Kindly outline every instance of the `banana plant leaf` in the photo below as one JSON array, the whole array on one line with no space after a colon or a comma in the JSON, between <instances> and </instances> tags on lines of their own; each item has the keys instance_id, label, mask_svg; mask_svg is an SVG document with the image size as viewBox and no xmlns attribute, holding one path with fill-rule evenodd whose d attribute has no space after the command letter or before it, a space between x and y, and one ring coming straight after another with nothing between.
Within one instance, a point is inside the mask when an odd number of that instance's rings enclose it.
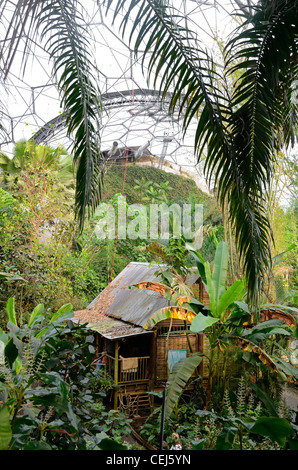
<instances>
[{"instance_id":1,"label":"banana plant leaf","mask_svg":"<svg viewBox=\"0 0 298 470\"><path fill-rule=\"evenodd\" d=\"M44 305L42 304L40 304L36 306L32 312L29 319L28 326L31 327L35 322L40 321L45 318L44 317L42 314L44 310Z\"/></svg>"},{"instance_id":2,"label":"banana plant leaf","mask_svg":"<svg viewBox=\"0 0 298 470\"><path fill-rule=\"evenodd\" d=\"M210 316L206 316L200 313L199 312L195 318L194 318L190 327L190 331L194 332L195 333L199 333L203 331L207 328L211 326L219 321L219 318L215 318Z\"/></svg>"},{"instance_id":3,"label":"banana plant leaf","mask_svg":"<svg viewBox=\"0 0 298 470\"><path fill-rule=\"evenodd\" d=\"M245 423L250 432L261 435L265 437L269 437L271 440L275 441L282 447L286 444L286 439L290 436L294 436L295 432L293 428L287 419L276 417L271 417L261 416L256 422L250 423Z\"/></svg>"},{"instance_id":4,"label":"banana plant leaf","mask_svg":"<svg viewBox=\"0 0 298 470\"><path fill-rule=\"evenodd\" d=\"M168 419L171 413L181 394L185 388L189 380L193 374L195 370L200 364L203 358L203 353L198 352L188 357L182 359L175 364L174 363L173 371L170 375L168 380L168 384L166 393L165 408L165 419Z\"/></svg>"},{"instance_id":5,"label":"banana plant leaf","mask_svg":"<svg viewBox=\"0 0 298 470\"><path fill-rule=\"evenodd\" d=\"M245 285L243 281L239 280L238 280L230 286L222 295L220 298L216 307L216 316L219 317L236 301L243 297L243 295L245 291Z\"/></svg>"},{"instance_id":6,"label":"banana plant leaf","mask_svg":"<svg viewBox=\"0 0 298 470\"><path fill-rule=\"evenodd\" d=\"M21 281L27 283L27 281L22 277L17 274L6 273L4 272L0 272L0 279L4 279L7 282L14 282Z\"/></svg>"},{"instance_id":7,"label":"banana plant leaf","mask_svg":"<svg viewBox=\"0 0 298 470\"><path fill-rule=\"evenodd\" d=\"M243 351L247 351L257 355L260 361L275 372L278 373L278 367L277 365L269 355L262 349L258 346L252 342L246 339L237 336L231 339L235 344L236 342L237 347L243 350Z\"/></svg>"},{"instance_id":8,"label":"banana plant leaf","mask_svg":"<svg viewBox=\"0 0 298 470\"><path fill-rule=\"evenodd\" d=\"M243 331L242 335L247 339L256 344L269 338L272 336L277 334L285 336L290 336L292 333L289 327L279 319L271 319L273 320L264 321L256 325L249 329Z\"/></svg>"},{"instance_id":9,"label":"banana plant leaf","mask_svg":"<svg viewBox=\"0 0 298 470\"><path fill-rule=\"evenodd\" d=\"M206 285L206 280L205 265L206 261L200 253L194 249L193 245L189 243L185 243L185 248L189 250L194 259L198 270L202 280Z\"/></svg>"},{"instance_id":10,"label":"banana plant leaf","mask_svg":"<svg viewBox=\"0 0 298 470\"><path fill-rule=\"evenodd\" d=\"M220 242L216 249L213 268L212 277L212 282L214 297L215 305L218 305L221 297L225 291L225 285L227 277L228 262L229 258L229 253L228 246L226 242Z\"/></svg>"},{"instance_id":11,"label":"banana plant leaf","mask_svg":"<svg viewBox=\"0 0 298 470\"><path fill-rule=\"evenodd\" d=\"M148 281L144 282L141 282L133 285L128 288L135 287L139 289L146 289L154 291L161 294L163 296L167 293L169 293L173 295L175 294L175 291L169 287L163 284L155 282Z\"/></svg>"}]
</instances>

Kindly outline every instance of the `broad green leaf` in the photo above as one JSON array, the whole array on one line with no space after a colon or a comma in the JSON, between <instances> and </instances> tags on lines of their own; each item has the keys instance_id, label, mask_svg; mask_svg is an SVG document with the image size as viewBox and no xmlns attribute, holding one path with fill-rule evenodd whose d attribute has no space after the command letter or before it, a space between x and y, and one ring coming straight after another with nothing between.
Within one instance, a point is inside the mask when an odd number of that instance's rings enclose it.
<instances>
[{"instance_id":1,"label":"broad green leaf","mask_svg":"<svg viewBox=\"0 0 298 470\"><path fill-rule=\"evenodd\" d=\"M15 308L15 300L13 297L9 299L7 303L7 310L9 318L9 321L14 324L17 325L16 315Z\"/></svg>"},{"instance_id":2,"label":"broad green leaf","mask_svg":"<svg viewBox=\"0 0 298 470\"><path fill-rule=\"evenodd\" d=\"M197 251L195 249L193 245L193 244L186 242L185 244L185 248L190 251L190 252L194 259L200 275L201 277L203 282L206 283L205 265L206 261L201 254Z\"/></svg>"},{"instance_id":3,"label":"broad green leaf","mask_svg":"<svg viewBox=\"0 0 298 470\"><path fill-rule=\"evenodd\" d=\"M221 432L217 438L216 443L216 450L230 450L232 447L234 440L235 437L237 433L237 428L233 427L224 427Z\"/></svg>"},{"instance_id":4,"label":"broad green leaf","mask_svg":"<svg viewBox=\"0 0 298 470\"><path fill-rule=\"evenodd\" d=\"M212 279L211 271L209 262L206 262L204 266L205 266L206 286L205 286L208 293L209 299L209 307L212 314L215 314L216 310L215 295Z\"/></svg>"},{"instance_id":5,"label":"broad green leaf","mask_svg":"<svg viewBox=\"0 0 298 470\"><path fill-rule=\"evenodd\" d=\"M278 357L275 357L275 362L280 370L286 374L287 376L294 377L297 381L298 377L298 368L289 363Z\"/></svg>"},{"instance_id":6,"label":"broad green leaf","mask_svg":"<svg viewBox=\"0 0 298 470\"><path fill-rule=\"evenodd\" d=\"M190 327L191 332L199 333L203 331L207 328L211 326L219 321L219 318L215 318L210 316L204 316L203 314L199 313L198 313L195 318L194 318Z\"/></svg>"},{"instance_id":7,"label":"broad green leaf","mask_svg":"<svg viewBox=\"0 0 298 470\"><path fill-rule=\"evenodd\" d=\"M193 354L189 357L182 359L175 364L174 365L172 373L169 376L167 389L166 393L165 410L165 419L169 418L170 415L176 403L184 389L187 383L193 374L195 370L201 362L203 357L202 353L198 352Z\"/></svg>"},{"instance_id":8,"label":"broad green leaf","mask_svg":"<svg viewBox=\"0 0 298 470\"><path fill-rule=\"evenodd\" d=\"M257 434L268 437L273 441L277 442L282 448L285 444L287 437L294 435L294 431L289 421L283 418L271 417L263 417L265 416L258 418L256 422L252 426L247 424L247 426L251 433Z\"/></svg>"},{"instance_id":9,"label":"broad green leaf","mask_svg":"<svg viewBox=\"0 0 298 470\"><path fill-rule=\"evenodd\" d=\"M234 301L234 302L239 308L243 310L247 313L251 313L250 312L248 305L244 302L240 301Z\"/></svg>"},{"instance_id":10,"label":"broad green leaf","mask_svg":"<svg viewBox=\"0 0 298 470\"><path fill-rule=\"evenodd\" d=\"M52 317L49 323L50 324L57 320L59 318L65 315L65 314L73 312L73 306L69 303L64 305L63 305Z\"/></svg>"},{"instance_id":11,"label":"broad green leaf","mask_svg":"<svg viewBox=\"0 0 298 470\"><path fill-rule=\"evenodd\" d=\"M47 443L43 441L30 441L29 443L24 446L24 450L32 450L43 451L41 450L49 451L53 450L51 446Z\"/></svg>"},{"instance_id":12,"label":"broad green leaf","mask_svg":"<svg viewBox=\"0 0 298 470\"><path fill-rule=\"evenodd\" d=\"M243 331L242 335L247 338L251 341L257 343L266 339L276 334L286 336L291 336L291 332L288 326L284 324L281 320L274 319L272 320L265 321L256 325L250 329Z\"/></svg>"},{"instance_id":13,"label":"broad green leaf","mask_svg":"<svg viewBox=\"0 0 298 470\"><path fill-rule=\"evenodd\" d=\"M221 297L225 291L225 285L227 277L227 272L229 256L228 243L221 241L218 245L216 249L213 267L212 276L212 282L214 294L215 309L219 303Z\"/></svg>"},{"instance_id":14,"label":"broad green leaf","mask_svg":"<svg viewBox=\"0 0 298 470\"><path fill-rule=\"evenodd\" d=\"M245 286L243 282L244 281L238 280L233 284L224 292L220 298L216 308L217 316L221 316L221 314L225 313L229 306L231 306L243 293Z\"/></svg>"},{"instance_id":15,"label":"broad green leaf","mask_svg":"<svg viewBox=\"0 0 298 470\"><path fill-rule=\"evenodd\" d=\"M0 410L0 450L7 450L11 441L12 437L12 432L10 424L10 417L9 413L8 408L7 406L3 406Z\"/></svg>"},{"instance_id":16,"label":"broad green leaf","mask_svg":"<svg viewBox=\"0 0 298 470\"><path fill-rule=\"evenodd\" d=\"M282 310L290 310L288 311L298 313L298 309L294 307L286 306L288 305L274 304L262 304L262 309L271 308L280 308Z\"/></svg>"},{"instance_id":17,"label":"broad green leaf","mask_svg":"<svg viewBox=\"0 0 298 470\"><path fill-rule=\"evenodd\" d=\"M193 441L191 442L191 446L192 450L202 450L204 446L205 442L205 439L202 439L198 441Z\"/></svg>"},{"instance_id":18,"label":"broad green leaf","mask_svg":"<svg viewBox=\"0 0 298 470\"><path fill-rule=\"evenodd\" d=\"M100 449L108 451L109 450L117 450L115 451L127 450L127 447L111 439L105 438L106 439L102 439L98 445L98 446Z\"/></svg>"},{"instance_id":19,"label":"broad green leaf","mask_svg":"<svg viewBox=\"0 0 298 470\"><path fill-rule=\"evenodd\" d=\"M289 438L288 441L289 446L291 450L296 450L297 452L298 448L298 439L296 438Z\"/></svg>"},{"instance_id":20,"label":"broad green leaf","mask_svg":"<svg viewBox=\"0 0 298 470\"><path fill-rule=\"evenodd\" d=\"M4 343L5 345L9 339L9 336L1 331L1 328L0 331L0 341Z\"/></svg>"},{"instance_id":21,"label":"broad green leaf","mask_svg":"<svg viewBox=\"0 0 298 470\"><path fill-rule=\"evenodd\" d=\"M42 314L44 310L44 305L42 304L40 304L36 306L30 316L29 322L28 325L30 328L34 322L38 320L38 318L43 318L42 315Z\"/></svg>"},{"instance_id":22,"label":"broad green leaf","mask_svg":"<svg viewBox=\"0 0 298 470\"><path fill-rule=\"evenodd\" d=\"M11 367L12 367L18 356L18 350L14 343L13 338L10 338L8 342L6 344L4 350L4 355L5 357L8 361Z\"/></svg>"}]
</instances>

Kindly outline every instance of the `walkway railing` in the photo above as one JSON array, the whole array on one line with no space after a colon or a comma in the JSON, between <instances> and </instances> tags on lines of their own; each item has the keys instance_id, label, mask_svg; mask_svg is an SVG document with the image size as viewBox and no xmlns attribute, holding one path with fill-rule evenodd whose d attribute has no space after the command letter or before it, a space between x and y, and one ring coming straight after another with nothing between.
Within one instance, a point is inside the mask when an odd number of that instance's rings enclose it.
<instances>
[{"instance_id":1,"label":"walkway railing","mask_svg":"<svg viewBox=\"0 0 298 470\"><path fill-rule=\"evenodd\" d=\"M106 365L105 363L106 370L116 381L119 384L131 382L135 383L136 382L145 381L149 380L149 356L141 357L136 357L126 358L120 357L118 361L118 367L115 367L115 358L107 354L106 359ZM115 377L115 372L118 368L118 377Z\"/></svg>"}]
</instances>

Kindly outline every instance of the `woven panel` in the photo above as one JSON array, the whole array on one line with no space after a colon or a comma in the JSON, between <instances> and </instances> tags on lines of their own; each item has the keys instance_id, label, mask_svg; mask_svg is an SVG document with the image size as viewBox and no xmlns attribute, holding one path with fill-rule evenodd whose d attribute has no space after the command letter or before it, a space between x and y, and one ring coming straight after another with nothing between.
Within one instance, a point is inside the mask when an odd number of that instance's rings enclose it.
<instances>
[{"instance_id":1,"label":"woven panel","mask_svg":"<svg viewBox=\"0 0 298 470\"><path fill-rule=\"evenodd\" d=\"M157 337L157 349L156 372L156 377L157 381L166 380L168 376L167 351L170 350L187 350L187 356L189 356L190 352L186 335L181 335L177 336L169 336L168 341L166 337ZM191 343L192 352L198 352L198 342L197 335L189 335L190 345Z\"/></svg>"}]
</instances>

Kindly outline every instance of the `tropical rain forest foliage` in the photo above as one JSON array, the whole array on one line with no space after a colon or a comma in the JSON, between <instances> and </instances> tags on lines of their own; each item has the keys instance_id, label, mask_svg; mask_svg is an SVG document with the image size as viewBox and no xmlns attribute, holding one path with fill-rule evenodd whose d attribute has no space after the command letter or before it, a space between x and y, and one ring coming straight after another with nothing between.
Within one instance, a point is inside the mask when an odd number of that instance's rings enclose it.
<instances>
[{"instance_id":1,"label":"tropical rain forest foliage","mask_svg":"<svg viewBox=\"0 0 298 470\"><path fill-rule=\"evenodd\" d=\"M235 2L239 8L235 30L222 46L222 65L213 60L211 52L202 47L180 11L175 10L172 2L160 0L105 0L102 4L136 54L143 50L143 60L149 60L148 78L154 82L162 101L170 91L169 115L178 109L184 130L196 122L193 144L197 159L204 164L205 177L213 190L208 194L202 191L192 179L155 168L137 166L105 166L98 131L101 109L101 94L95 79L94 63L89 53L89 38L80 17L81 1L33 0L29 2L15 1L11 24L9 48L0 46L1 79L6 80L22 35L26 31L28 48L37 40L43 41L51 57L66 118L67 132L74 140L73 151L34 144L34 139L15 143L13 157L0 154L0 450L137 450L146 448L132 436L133 421L111 407L110 395L115 387L112 376L97 373L93 364L96 347L94 336L86 326L73 323L74 311L83 309L132 261L166 263L167 269L161 281L165 286L164 295L177 308L191 312L191 333L204 333L209 342L207 384L203 385L200 375L195 378L191 400L186 391L190 379L204 357L199 352L177 363L169 377L164 402L161 392L155 392L156 405L152 413L137 429L145 443L158 449L162 432L163 448L170 449L174 429L184 450L298 450L298 410L285 399L287 390L296 391L298 375L297 365L298 321L297 296L298 273L297 252L298 208L297 197L298 175L296 142L297 70L298 0ZM199 251L185 238L120 240L98 238L94 229L100 217L98 210L104 201L114 205L122 191L125 176L127 203L204 204L203 244ZM196 267L210 299L207 306L185 282L185 272ZM154 312L146 328L173 316L172 309ZM3 1L0 12L2 16L11 2Z\"/></svg>"}]
</instances>

